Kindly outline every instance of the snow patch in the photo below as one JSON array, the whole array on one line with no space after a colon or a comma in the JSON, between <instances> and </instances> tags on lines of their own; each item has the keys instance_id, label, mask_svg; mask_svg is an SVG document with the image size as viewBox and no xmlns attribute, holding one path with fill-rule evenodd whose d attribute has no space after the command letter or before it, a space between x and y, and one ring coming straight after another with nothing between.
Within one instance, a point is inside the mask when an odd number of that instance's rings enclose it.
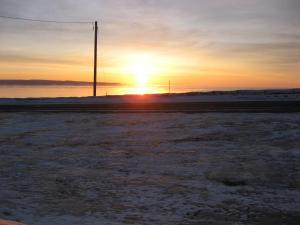
<instances>
[{"instance_id":1,"label":"snow patch","mask_svg":"<svg viewBox=\"0 0 300 225\"><path fill-rule=\"evenodd\" d=\"M300 158L300 149L293 149L289 150L289 155L293 157Z\"/></svg>"}]
</instances>

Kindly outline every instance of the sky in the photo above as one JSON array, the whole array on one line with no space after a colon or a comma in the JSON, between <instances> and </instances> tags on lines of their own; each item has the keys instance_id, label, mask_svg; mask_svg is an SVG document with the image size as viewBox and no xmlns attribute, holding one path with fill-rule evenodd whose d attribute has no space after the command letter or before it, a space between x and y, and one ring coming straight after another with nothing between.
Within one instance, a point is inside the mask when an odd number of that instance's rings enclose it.
<instances>
[{"instance_id":1,"label":"sky","mask_svg":"<svg viewBox=\"0 0 300 225\"><path fill-rule=\"evenodd\" d=\"M99 21L99 80L105 82L117 82L136 85L162 85L171 80L173 84L205 89L296 88L300 86L300 0L209 0L53 0L0 0L0 15L49 20L78 21ZM93 24L48 24L0 19L0 79L39 79L92 81L93 65Z\"/></svg>"}]
</instances>

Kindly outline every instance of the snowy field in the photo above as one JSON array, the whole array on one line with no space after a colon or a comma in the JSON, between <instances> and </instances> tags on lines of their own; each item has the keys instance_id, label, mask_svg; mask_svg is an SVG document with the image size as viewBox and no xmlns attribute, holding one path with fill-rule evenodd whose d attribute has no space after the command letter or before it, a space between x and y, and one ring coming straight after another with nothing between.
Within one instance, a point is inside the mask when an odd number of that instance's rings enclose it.
<instances>
[{"instance_id":1,"label":"snowy field","mask_svg":"<svg viewBox=\"0 0 300 225\"><path fill-rule=\"evenodd\" d=\"M77 114L1 113L0 121L0 218L18 221L31 225L117 225L121 224L152 225L265 225L300 224L300 114L137 114Z\"/></svg>"},{"instance_id":2,"label":"snowy field","mask_svg":"<svg viewBox=\"0 0 300 225\"><path fill-rule=\"evenodd\" d=\"M300 101L300 89L293 90L256 91L224 92L192 93L165 95L167 94L147 95L131 95L109 96L95 97L59 98L0 98L0 105L16 105L47 104L105 104L140 103L178 103L213 102L247 102L256 101L254 102L269 101L274 102L279 101L283 102L288 101Z\"/></svg>"}]
</instances>

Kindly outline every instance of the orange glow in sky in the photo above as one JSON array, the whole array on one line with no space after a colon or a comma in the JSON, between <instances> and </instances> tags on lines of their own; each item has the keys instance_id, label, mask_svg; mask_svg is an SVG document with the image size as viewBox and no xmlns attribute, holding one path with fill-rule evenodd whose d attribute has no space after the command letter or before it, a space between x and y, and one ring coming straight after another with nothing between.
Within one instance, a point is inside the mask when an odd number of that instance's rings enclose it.
<instances>
[{"instance_id":1,"label":"orange glow in sky","mask_svg":"<svg viewBox=\"0 0 300 225\"><path fill-rule=\"evenodd\" d=\"M54 0L46 3L30 0L16 3L7 1L1 5L2 14L50 20L56 18L63 20L93 21L99 19L99 36L98 81L119 83L130 86L127 93L154 93L158 85L167 85L170 79L173 87L186 87L200 89L225 89L300 88L300 60L299 1L291 0L282 1L266 0L241 1L237 0L210 1L202 0L189 0L119 1L115 0L103 1L81 1L75 2L63 0ZM93 24L44 24L27 21L11 21L0 19L0 79L35 79L89 81L93 81Z\"/></svg>"}]
</instances>

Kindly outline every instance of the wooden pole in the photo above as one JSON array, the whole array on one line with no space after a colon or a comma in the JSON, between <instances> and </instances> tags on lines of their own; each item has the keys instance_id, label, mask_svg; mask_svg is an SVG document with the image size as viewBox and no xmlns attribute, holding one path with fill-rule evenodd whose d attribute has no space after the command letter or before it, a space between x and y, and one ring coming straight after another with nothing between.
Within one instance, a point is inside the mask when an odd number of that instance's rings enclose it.
<instances>
[{"instance_id":1,"label":"wooden pole","mask_svg":"<svg viewBox=\"0 0 300 225\"><path fill-rule=\"evenodd\" d=\"M95 22L95 30L94 47L94 75L93 92L93 96L96 97L97 95L97 47L98 31L98 24L96 20Z\"/></svg>"}]
</instances>

